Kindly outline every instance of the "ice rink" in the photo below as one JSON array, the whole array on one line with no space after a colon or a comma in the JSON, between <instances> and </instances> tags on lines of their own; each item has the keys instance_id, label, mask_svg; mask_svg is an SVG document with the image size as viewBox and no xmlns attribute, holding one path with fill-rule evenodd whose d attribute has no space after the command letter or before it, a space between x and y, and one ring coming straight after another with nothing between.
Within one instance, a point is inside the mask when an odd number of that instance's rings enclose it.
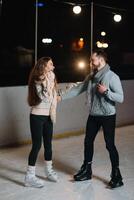
<instances>
[{"instance_id":1,"label":"ice rink","mask_svg":"<svg viewBox=\"0 0 134 200\"><path fill-rule=\"evenodd\" d=\"M53 156L54 166L59 176L59 182L55 183L48 181L45 177L43 166L43 146L40 152L37 162L37 169L36 173L40 178L45 180L45 184L44 188L37 189L37 188L24 187L24 178L27 166L27 159L31 146L32 145L25 145L16 147L0 148L0 200L134 200L134 125L116 128L116 145L119 152L120 158L120 168L123 178L124 186L111 190L106 187L107 183L110 178L111 167L108 153L105 147L102 131L99 132L95 141L95 150L93 164L93 177L91 181L77 182L73 182L72 176L75 172L79 170L83 160L83 150L84 134L77 136L71 136L66 138L58 139L53 139Z\"/></svg>"}]
</instances>

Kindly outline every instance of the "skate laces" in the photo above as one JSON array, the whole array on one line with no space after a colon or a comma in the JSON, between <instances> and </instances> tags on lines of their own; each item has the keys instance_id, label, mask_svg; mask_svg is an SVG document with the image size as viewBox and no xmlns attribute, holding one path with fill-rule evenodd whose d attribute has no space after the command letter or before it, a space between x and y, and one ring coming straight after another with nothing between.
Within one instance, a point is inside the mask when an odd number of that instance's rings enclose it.
<instances>
[{"instance_id":1,"label":"skate laces","mask_svg":"<svg viewBox=\"0 0 134 200\"><path fill-rule=\"evenodd\" d=\"M57 176L57 173L52 169L54 168L50 168L48 172L49 177L50 176L54 176L53 175Z\"/></svg>"}]
</instances>

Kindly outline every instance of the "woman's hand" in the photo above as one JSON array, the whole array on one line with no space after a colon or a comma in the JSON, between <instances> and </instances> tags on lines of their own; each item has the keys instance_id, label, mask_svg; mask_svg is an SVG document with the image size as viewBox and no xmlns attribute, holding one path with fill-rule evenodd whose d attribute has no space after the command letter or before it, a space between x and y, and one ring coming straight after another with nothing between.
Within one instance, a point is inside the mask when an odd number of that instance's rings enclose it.
<instances>
[{"instance_id":1,"label":"woman's hand","mask_svg":"<svg viewBox=\"0 0 134 200\"><path fill-rule=\"evenodd\" d=\"M60 102L62 100L61 96L57 96L57 102Z\"/></svg>"},{"instance_id":2,"label":"woman's hand","mask_svg":"<svg viewBox=\"0 0 134 200\"><path fill-rule=\"evenodd\" d=\"M45 79L45 75L44 74L40 76L40 81L44 81Z\"/></svg>"}]
</instances>

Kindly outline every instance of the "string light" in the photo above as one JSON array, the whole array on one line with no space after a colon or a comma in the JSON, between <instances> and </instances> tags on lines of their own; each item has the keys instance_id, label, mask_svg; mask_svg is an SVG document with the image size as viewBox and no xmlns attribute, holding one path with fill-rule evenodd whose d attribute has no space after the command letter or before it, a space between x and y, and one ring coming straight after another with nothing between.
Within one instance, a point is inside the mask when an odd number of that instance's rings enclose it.
<instances>
[{"instance_id":1,"label":"string light","mask_svg":"<svg viewBox=\"0 0 134 200\"><path fill-rule=\"evenodd\" d=\"M121 15L117 14L115 14L114 17L114 21L116 22L120 22L122 18Z\"/></svg>"},{"instance_id":2,"label":"string light","mask_svg":"<svg viewBox=\"0 0 134 200\"><path fill-rule=\"evenodd\" d=\"M73 12L76 14L80 14L81 12L81 7L79 6L74 6L73 8Z\"/></svg>"},{"instance_id":3,"label":"string light","mask_svg":"<svg viewBox=\"0 0 134 200\"><path fill-rule=\"evenodd\" d=\"M94 6L96 6L108 9L110 10L111 9L112 10L121 11L134 12L134 10L131 9L121 8L116 7L108 6L102 4L94 3L93 1ZM75 5L84 6L88 6L91 4L89 3L76 3L69 1L54 0L52 1L55 2L68 5L77 6Z\"/></svg>"}]
</instances>

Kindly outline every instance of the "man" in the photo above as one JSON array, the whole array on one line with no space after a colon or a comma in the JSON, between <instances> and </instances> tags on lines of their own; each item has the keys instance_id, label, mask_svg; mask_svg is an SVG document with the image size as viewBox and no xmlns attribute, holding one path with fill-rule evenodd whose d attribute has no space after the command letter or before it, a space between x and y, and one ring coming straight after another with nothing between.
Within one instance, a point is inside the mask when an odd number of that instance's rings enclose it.
<instances>
[{"instance_id":1,"label":"man","mask_svg":"<svg viewBox=\"0 0 134 200\"><path fill-rule=\"evenodd\" d=\"M121 82L117 74L110 70L110 66L107 62L107 56L105 52L101 50L95 50L91 56L91 63L93 71L93 74L88 76L84 81L77 86L72 87L71 89L64 93L61 93L62 100L71 98L76 96L80 94L85 91L87 91L87 95L88 101L90 107L88 120L87 120L85 140L84 141L84 160L82 165L79 171L74 176L74 181L81 181L88 180L92 178L92 165L94 150L94 141L97 134L100 128L102 127L107 150L108 150L110 158L111 164L111 179L108 185L110 188L114 188L119 187L123 185L122 178L119 167L119 155L115 145L115 134L116 114L116 110L115 106L116 102L122 103L124 98L123 93Z\"/></svg>"}]
</instances>

